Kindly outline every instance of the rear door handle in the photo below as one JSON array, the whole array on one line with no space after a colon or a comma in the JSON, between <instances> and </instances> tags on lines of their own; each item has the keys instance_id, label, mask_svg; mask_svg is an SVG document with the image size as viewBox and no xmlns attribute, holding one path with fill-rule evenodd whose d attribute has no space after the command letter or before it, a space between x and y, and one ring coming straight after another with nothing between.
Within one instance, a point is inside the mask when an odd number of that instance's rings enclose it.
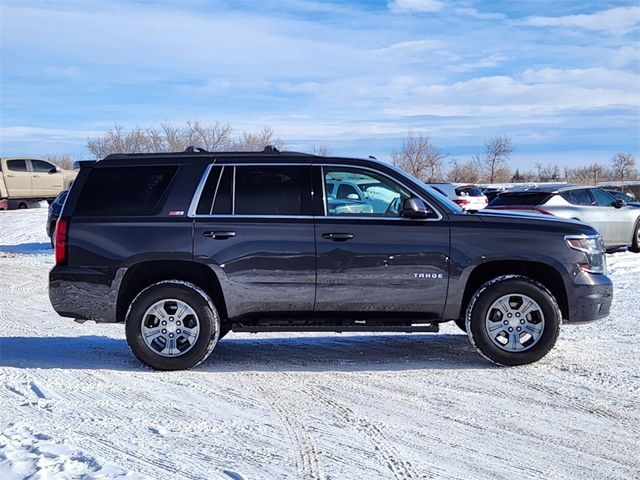
<instances>
[{"instance_id":1,"label":"rear door handle","mask_svg":"<svg viewBox=\"0 0 640 480\"><path fill-rule=\"evenodd\" d=\"M349 233L325 233L320 236L324 239L326 239L334 241L346 241L354 238L354 235Z\"/></svg>"},{"instance_id":2,"label":"rear door handle","mask_svg":"<svg viewBox=\"0 0 640 480\"><path fill-rule=\"evenodd\" d=\"M209 238L220 240L231 238L236 236L236 232L230 231L219 231L215 232L211 231L203 232L203 236Z\"/></svg>"}]
</instances>

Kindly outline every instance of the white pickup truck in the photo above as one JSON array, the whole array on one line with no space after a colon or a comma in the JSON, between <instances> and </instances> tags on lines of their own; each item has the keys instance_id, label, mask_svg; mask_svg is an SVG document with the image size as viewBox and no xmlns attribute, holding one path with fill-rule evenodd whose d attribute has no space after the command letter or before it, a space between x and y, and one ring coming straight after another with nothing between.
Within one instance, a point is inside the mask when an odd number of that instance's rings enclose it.
<instances>
[{"instance_id":1,"label":"white pickup truck","mask_svg":"<svg viewBox=\"0 0 640 480\"><path fill-rule=\"evenodd\" d=\"M75 179L78 171L70 170L64 170L52 163L41 159L17 157L13 158L0 158L0 203L4 200L53 200L62 190L66 189L71 181Z\"/></svg>"}]
</instances>

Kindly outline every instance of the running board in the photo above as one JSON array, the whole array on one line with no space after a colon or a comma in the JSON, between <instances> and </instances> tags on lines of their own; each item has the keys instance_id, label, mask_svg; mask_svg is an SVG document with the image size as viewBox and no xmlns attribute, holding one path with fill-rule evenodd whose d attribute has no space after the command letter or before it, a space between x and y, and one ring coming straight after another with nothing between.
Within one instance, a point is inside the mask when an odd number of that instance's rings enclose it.
<instances>
[{"instance_id":1,"label":"running board","mask_svg":"<svg viewBox=\"0 0 640 480\"><path fill-rule=\"evenodd\" d=\"M386 332L425 333L435 333L439 332L439 326L436 322L432 324L415 326L318 326L259 326L236 324L232 324L231 330L235 332L248 332L252 333L263 332L334 332L338 333L347 332Z\"/></svg>"}]
</instances>

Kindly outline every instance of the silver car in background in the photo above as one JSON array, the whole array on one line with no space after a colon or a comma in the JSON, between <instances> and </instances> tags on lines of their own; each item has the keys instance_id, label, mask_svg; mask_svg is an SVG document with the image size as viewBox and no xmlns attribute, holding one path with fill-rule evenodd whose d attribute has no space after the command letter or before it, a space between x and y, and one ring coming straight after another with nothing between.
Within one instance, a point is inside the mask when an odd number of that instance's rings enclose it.
<instances>
[{"instance_id":1,"label":"silver car in background","mask_svg":"<svg viewBox=\"0 0 640 480\"><path fill-rule=\"evenodd\" d=\"M640 208L627 205L624 201L618 200L610 194L599 188L569 185L561 187L554 186L502 193L489 204L489 209L523 210L558 216L581 221L595 228L602 236L605 246L609 250L625 246L629 246L632 251L640 252Z\"/></svg>"},{"instance_id":2,"label":"silver car in background","mask_svg":"<svg viewBox=\"0 0 640 480\"><path fill-rule=\"evenodd\" d=\"M466 210L479 210L486 207L488 203L487 197L478 186L472 184L456 183L429 183L428 185L447 197Z\"/></svg>"}]
</instances>

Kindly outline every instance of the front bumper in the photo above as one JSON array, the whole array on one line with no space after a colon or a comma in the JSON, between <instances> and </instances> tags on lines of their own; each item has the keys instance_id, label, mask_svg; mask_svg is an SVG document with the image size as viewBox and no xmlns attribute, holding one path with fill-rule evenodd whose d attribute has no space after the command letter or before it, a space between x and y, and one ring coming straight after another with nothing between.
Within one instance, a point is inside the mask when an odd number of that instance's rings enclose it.
<instances>
[{"instance_id":1,"label":"front bumper","mask_svg":"<svg viewBox=\"0 0 640 480\"><path fill-rule=\"evenodd\" d=\"M572 295L569 301L569 314L565 321L572 324L585 323L601 319L608 316L613 298L613 284L607 275L582 272L574 276Z\"/></svg>"}]
</instances>

